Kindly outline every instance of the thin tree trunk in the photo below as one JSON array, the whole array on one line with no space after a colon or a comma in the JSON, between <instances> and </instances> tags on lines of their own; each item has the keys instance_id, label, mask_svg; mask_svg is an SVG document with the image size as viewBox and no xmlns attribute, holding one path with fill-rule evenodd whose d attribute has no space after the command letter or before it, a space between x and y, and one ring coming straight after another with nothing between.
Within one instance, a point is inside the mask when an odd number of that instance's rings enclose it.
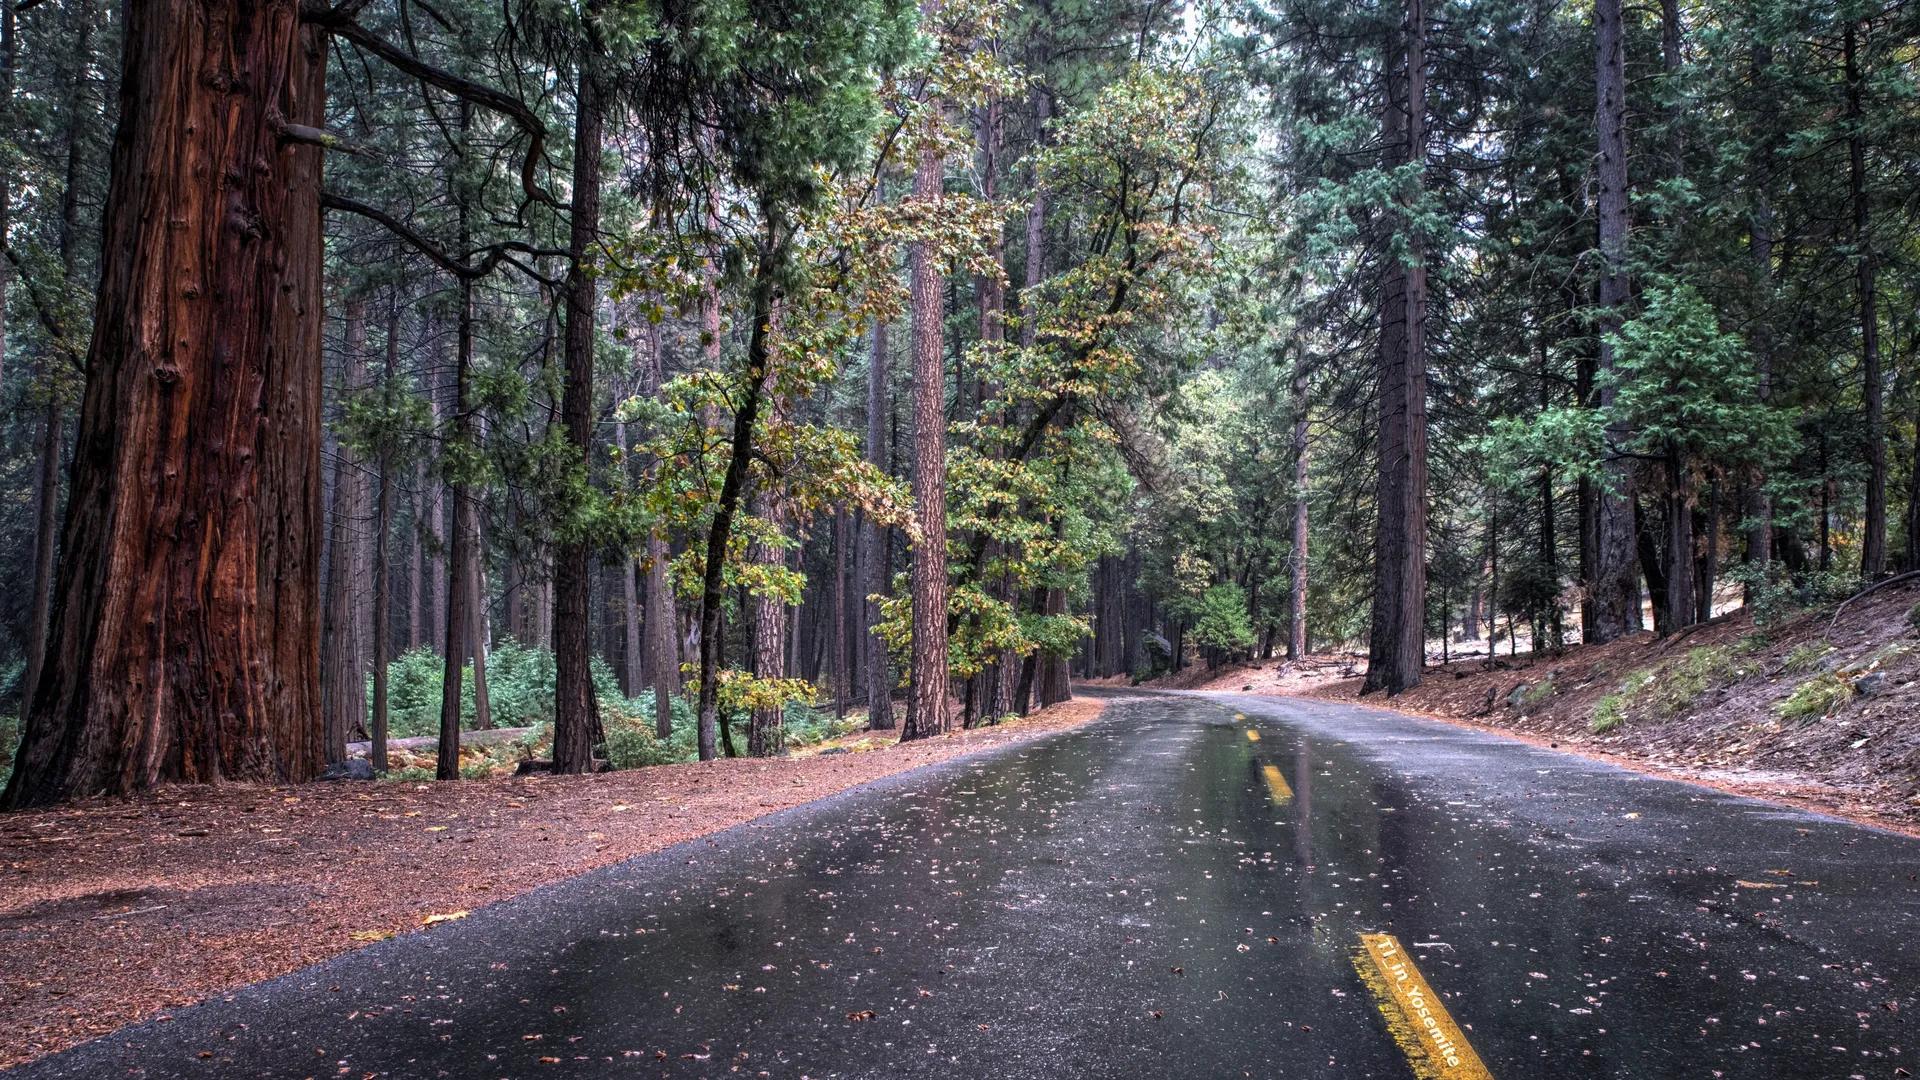
<instances>
[{"instance_id":1,"label":"thin tree trunk","mask_svg":"<svg viewBox=\"0 0 1920 1080\"><path fill-rule=\"evenodd\" d=\"M705 541L699 624L698 698L696 703L698 756L703 761L715 758L717 735L728 757L736 756L730 730L720 722L718 711L718 676L724 661L723 617L725 600L725 563L734 521L746 485L753 448L753 432L762 405L770 370L769 323L773 314L783 223L769 220L754 279L750 312L752 319L739 404L735 412L728 462Z\"/></svg>"},{"instance_id":2,"label":"thin tree trunk","mask_svg":"<svg viewBox=\"0 0 1920 1080\"><path fill-rule=\"evenodd\" d=\"M324 97L324 38L291 1L153 0L125 6L120 114L103 225L101 276L45 665L32 695L16 765L1 803L11 808L99 794L123 794L165 781L301 781L313 776L323 755L318 709L320 478L320 150L282 135L288 125L321 126ZM205 164L204 172L176 167L183 153Z\"/></svg>"},{"instance_id":3,"label":"thin tree trunk","mask_svg":"<svg viewBox=\"0 0 1920 1080\"><path fill-rule=\"evenodd\" d=\"M1770 135L1757 143L1752 181L1753 206L1749 219L1749 249L1757 314L1751 336L1758 385L1757 398L1763 405L1771 401L1774 337L1773 330L1775 283L1773 256L1775 220L1769 192L1772 185L1772 157L1777 141ZM1765 473L1755 468L1747 479L1745 504L1746 530L1745 561L1765 567L1772 561L1773 510ZM1772 46L1758 43L1753 48L1753 82L1762 94L1757 110L1768 123L1771 117Z\"/></svg>"},{"instance_id":4,"label":"thin tree trunk","mask_svg":"<svg viewBox=\"0 0 1920 1080\"><path fill-rule=\"evenodd\" d=\"M1866 188L1864 119L1862 100L1863 77L1858 61L1857 27L1850 22L1843 35L1848 128L1849 192L1852 207L1866 433L1865 451L1867 474L1864 533L1862 541L1861 573L1864 578L1877 579L1885 573L1886 529L1886 464L1882 373L1877 309L1876 266Z\"/></svg>"},{"instance_id":5,"label":"thin tree trunk","mask_svg":"<svg viewBox=\"0 0 1920 1080\"><path fill-rule=\"evenodd\" d=\"M835 718L843 718L848 711L852 692L852 672L849 665L849 606L846 586L852 560L848 555L852 540L851 515L845 507L838 507L834 515L832 580L831 587L832 619L831 664L833 680Z\"/></svg>"},{"instance_id":6,"label":"thin tree trunk","mask_svg":"<svg viewBox=\"0 0 1920 1080\"><path fill-rule=\"evenodd\" d=\"M1692 521L1692 484L1688 464L1679 446L1670 444L1665 463L1667 475L1666 510L1667 549L1665 555L1667 622L1662 632L1676 631L1694 623L1697 607L1694 589L1695 554Z\"/></svg>"},{"instance_id":7,"label":"thin tree trunk","mask_svg":"<svg viewBox=\"0 0 1920 1080\"><path fill-rule=\"evenodd\" d=\"M908 707L901 737L903 741L944 734L949 728L949 695L945 487L945 406L943 356L944 303L938 257L925 240L912 243L908 256L912 315L914 435L913 491L917 529L911 567L913 626L911 645ZM931 147L921 150L914 178L912 198L930 214L943 201L944 159ZM938 17L939 0L921 0L923 23ZM937 99L929 105L936 113L943 107Z\"/></svg>"},{"instance_id":8,"label":"thin tree trunk","mask_svg":"<svg viewBox=\"0 0 1920 1080\"><path fill-rule=\"evenodd\" d=\"M450 486L453 510L445 578L446 620L443 626L443 688L436 767L437 780L459 779L459 766L465 643L471 632L472 576L468 563L472 532L472 502L465 480L457 479ZM473 354L473 285L468 278L459 282L459 310L457 314L456 363L451 406L454 442L463 448L470 443L472 432L467 397ZM461 218L464 226L466 214L463 204Z\"/></svg>"},{"instance_id":9,"label":"thin tree trunk","mask_svg":"<svg viewBox=\"0 0 1920 1080\"><path fill-rule=\"evenodd\" d=\"M1309 440L1309 383L1303 357L1296 357L1291 389L1293 416L1292 443L1293 457L1292 550L1290 554L1290 600L1288 636L1286 654L1289 660L1301 660L1308 654L1307 607L1309 580L1310 445Z\"/></svg>"},{"instance_id":10,"label":"thin tree trunk","mask_svg":"<svg viewBox=\"0 0 1920 1080\"><path fill-rule=\"evenodd\" d=\"M656 735L663 741L672 737L672 696L681 690L677 641L676 612L667 572L671 555L666 539L657 532L650 532L647 539L645 615L644 628L647 646L647 670L653 688ZM640 393L649 399L658 397L664 380L664 358L658 324L649 323L648 347L642 361ZM646 480L651 485L658 469L649 464Z\"/></svg>"},{"instance_id":11,"label":"thin tree trunk","mask_svg":"<svg viewBox=\"0 0 1920 1080\"><path fill-rule=\"evenodd\" d=\"M487 671L490 640L485 544L481 508L475 499L468 511L467 565L468 569L468 648L473 670L475 710L474 730L487 730L493 727Z\"/></svg>"},{"instance_id":12,"label":"thin tree trunk","mask_svg":"<svg viewBox=\"0 0 1920 1080\"><path fill-rule=\"evenodd\" d=\"M382 441L377 457L377 501L375 514L372 574L373 580L373 621L375 629L371 657L372 674L371 763L376 773L384 773L389 769L388 746L390 708L389 695L391 569L389 555L393 502L391 433L382 433ZM398 289L389 309L382 400L386 401L397 374L399 323Z\"/></svg>"},{"instance_id":13,"label":"thin tree trunk","mask_svg":"<svg viewBox=\"0 0 1920 1080\"><path fill-rule=\"evenodd\" d=\"M868 661L866 669L869 727L874 730L892 730L895 725L891 699L894 682L891 674L887 647L877 630L882 615L876 598L890 593L891 543L887 527L869 515L864 523L862 564L866 597L862 600ZM889 383L889 327L881 321L873 329L868 383L866 455L867 463L890 475L892 469L887 420L892 413Z\"/></svg>"},{"instance_id":14,"label":"thin tree trunk","mask_svg":"<svg viewBox=\"0 0 1920 1080\"><path fill-rule=\"evenodd\" d=\"M753 624L754 674L759 679L782 679L788 674L787 606L779 596L762 593L753 595L750 602ZM748 755L754 757L772 757L784 753L784 704L771 704L752 709L749 720ZM751 546L749 560L765 566L785 568L787 551L771 543L757 542ZM779 528L781 511L774 499L764 493L755 500L755 515Z\"/></svg>"}]
</instances>

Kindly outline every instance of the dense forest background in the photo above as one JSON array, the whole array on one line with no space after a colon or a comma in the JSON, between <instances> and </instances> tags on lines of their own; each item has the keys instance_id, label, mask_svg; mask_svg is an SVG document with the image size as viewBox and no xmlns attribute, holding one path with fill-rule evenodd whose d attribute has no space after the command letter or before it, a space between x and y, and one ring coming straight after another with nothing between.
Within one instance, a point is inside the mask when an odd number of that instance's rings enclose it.
<instances>
[{"instance_id":1,"label":"dense forest background","mask_svg":"<svg viewBox=\"0 0 1920 1080\"><path fill-rule=\"evenodd\" d=\"M1765 618L1920 566L1920 353L1915 12L1903 2L1815 2L1178 3L1173 0L747 0L738 4L433 0L113 5L102 0L34 0L0 12L0 234L5 237L0 470L0 699L28 728L9 803L224 775L306 777L355 741L440 733L439 776L458 776L460 729L531 726L555 769L772 752L854 716L919 737L1064 700L1071 676L1151 675L1228 658L1364 649L1370 687L1403 690L1430 660L1489 647L1558 649L1643 629L1672 634L1742 602ZM160 107L169 47L253 41L273 25L296 60L289 106L262 107L275 153L316 165L286 213L319 215L321 247L284 249L317 276L317 307L263 317L269 355L316 353L315 378L266 374L257 411L312 394L319 457L268 477L196 472L202 502L139 533L178 537L234 513L291 535L256 548L315 585L274 646L318 661L272 691L298 749L229 754L255 728L167 719L246 657L158 644L150 671L177 691L143 735L87 740L115 661L92 626L155 626L156 643L218 618L207 581L181 585L157 552L101 507L172 480L87 464L145 425L178 438L190 474L211 414L142 411L145 352L119 327L144 317L139 228L276 228L269 216L212 198L266 158L198 159L201 132ZM244 282L180 301L244 306Z\"/></svg>"}]
</instances>

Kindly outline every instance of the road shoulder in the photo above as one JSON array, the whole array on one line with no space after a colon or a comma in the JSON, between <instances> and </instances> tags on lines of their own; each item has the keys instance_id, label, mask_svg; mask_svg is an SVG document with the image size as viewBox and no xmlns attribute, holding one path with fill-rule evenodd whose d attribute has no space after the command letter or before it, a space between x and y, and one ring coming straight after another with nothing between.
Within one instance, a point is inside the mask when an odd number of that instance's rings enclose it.
<instances>
[{"instance_id":1,"label":"road shoulder","mask_svg":"<svg viewBox=\"0 0 1920 1080\"><path fill-rule=\"evenodd\" d=\"M397 782L167 789L134 799L11 814L0 819L6 873L0 879L0 1019L12 1036L0 1056L3 1069L247 984L294 971L398 934L420 931L548 884L825 798L898 773L1029 741L1088 723L1100 715L1108 699L1083 697L1015 722L900 746L868 736L865 747L779 759L716 761L579 777L526 776L436 784Z\"/></svg>"}]
</instances>

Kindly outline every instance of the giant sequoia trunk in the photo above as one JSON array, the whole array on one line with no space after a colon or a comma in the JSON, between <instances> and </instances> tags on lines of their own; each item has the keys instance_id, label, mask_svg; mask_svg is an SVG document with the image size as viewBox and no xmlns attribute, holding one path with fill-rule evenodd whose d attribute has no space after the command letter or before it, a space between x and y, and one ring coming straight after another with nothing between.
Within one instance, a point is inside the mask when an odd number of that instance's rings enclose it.
<instances>
[{"instance_id":1,"label":"giant sequoia trunk","mask_svg":"<svg viewBox=\"0 0 1920 1080\"><path fill-rule=\"evenodd\" d=\"M1406 258L1390 252L1383 278L1380 303L1378 470L1374 585L1368 669L1364 689L1395 694L1420 683L1425 656L1427 452L1424 328L1426 271L1420 246L1409 225L1413 211L1407 206L1396 217L1408 240ZM1411 163L1424 171L1425 143L1424 0L1409 0L1403 43L1390 70L1385 139L1392 168Z\"/></svg>"},{"instance_id":2,"label":"giant sequoia trunk","mask_svg":"<svg viewBox=\"0 0 1920 1080\"><path fill-rule=\"evenodd\" d=\"M323 36L301 23L294 0L151 0L126 6L120 111L103 230L103 259L47 661L30 700L20 754L3 800L9 808L133 790L166 781L305 780L321 762L318 660L320 493L320 150L292 137L321 123L324 88Z\"/></svg>"},{"instance_id":3,"label":"giant sequoia trunk","mask_svg":"<svg viewBox=\"0 0 1920 1080\"><path fill-rule=\"evenodd\" d=\"M1620 329L1628 296L1626 271L1628 215L1624 42L1620 0L1597 0L1595 5L1596 41L1597 220L1599 249L1603 262L1598 290L1597 371L1603 375L1613 369L1614 352L1610 337ZM1610 453L1605 470L1606 482L1593 496L1592 578L1586 583L1592 618L1583 628L1583 641L1602 642L1614 639L1640 623L1635 575L1636 539L1633 512L1633 477L1627 459ZM1594 395L1597 408L1610 410L1617 392L1611 379L1600 378ZM1610 425L1606 434L1610 452L1625 442L1628 432L1617 423Z\"/></svg>"}]
</instances>

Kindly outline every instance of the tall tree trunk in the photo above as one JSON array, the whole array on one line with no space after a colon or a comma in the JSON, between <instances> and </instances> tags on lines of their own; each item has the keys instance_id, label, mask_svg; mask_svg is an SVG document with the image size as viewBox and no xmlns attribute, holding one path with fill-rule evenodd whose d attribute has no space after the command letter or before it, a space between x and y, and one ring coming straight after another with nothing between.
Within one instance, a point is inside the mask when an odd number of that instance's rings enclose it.
<instances>
[{"instance_id":1,"label":"tall tree trunk","mask_svg":"<svg viewBox=\"0 0 1920 1080\"><path fill-rule=\"evenodd\" d=\"M1290 556L1290 591L1289 624L1286 654L1289 660L1302 660L1308 653L1307 625L1310 472L1308 377L1303 357L1297 355L1291 384L1293 472L1292 549Z\"/></svg>"},{"instance_id":2,"label":"tall tree trunk","mask_svg":"<svg viewBox=\"0 0 1920 1080\"><path fill-rule=\"evenodd\" d=\"M564 351L566 372L561 417L586 483L592 455L594 323L597 296L595 264L599 235L603 108L598 78L585 65L578 76ZM591 551L586 540L575 537L558 544L555 557L553 636L556 670L553 766L557 773L581 773L592 769L594 747L604 740L590 671Z\"/></svg>"},{"instance_id":3,"label":"tall tree trunk","mask_svg":"<svg viewBox=\"0 0 1920 1080\"><path fill-rule=\"evenodd\" d=\"M1598 292L1597 371L1603 376L1614 369L1614 350L1610 338L1622 326L1628 294L1626 271L1628 227L1627 153L1624 58L1625 46L1620 0L1595 0L1596 56L1597 207L1599 248L1603 263ZM1594 616L1583 632L1585 641L1602 642L1614 639L1639 623L1634 564L1637 545L1634 523L1633 477L1629 463L1616 452L1629 434L1617 420L1607 427L1606 483L1594 492L1593 578L1587 583ZM1611 379L1598 378L1594 403L1604 412L1611 412L1617 390Z\"/></svg>"},{"instance_id":4,"label":"tall tree trunk","mask_svg":"<svg viewBox=\"0 0 1920 1080\"><path fill-rule=\"evenodd\" d=\"M1664 558L1667 623L1662 629L1667 633L1694 624L1697 609L1694 584L1695 558L1693 529L1692 484L1688 463L1680 447L1670 442L1664 463L1667 476L1665 536L1668 542Z\"/></svg>"},{"instance_id":5,"label":"tall tree trunk","mask_svg":"<svg viewBox=\"0 0 1920 1080\"><path fill-rule=\"evenodd\" d=\"M761 592L751 597L754 673L759 679L781 679L788 674L787 606L780 596ZM748 754L753 757L778 756L784 752L784 709L782 703L753 708L749 717ZM784 568L787 560L786 549L770 543L756 542L750 547L750 561L772 568ZM781 521L781 511L775 499L763 492L755 501L755 514L778 528Z\"/></svg>"},{"instance_id":6,"label":"tall tree trunk","mask_svg":"<svg viewBox=\"0 0 1920 1080\"><path fill-rule=\"evenodd\" d=\"M1390 252L1381 297L1378 512L1369 664L1364 689L1394 695L1420 683L1425 657L1427 450L1424 327L1426 276L1422 247L1411 224L1422 181L1417 175L1411 192L1404 194L1398 220L1410 252L1404 260ZM1411 163L1423 174L1426 160L1424 43L1426 33L1423 0L1409 0L1390 75L1386 125L1391 167Z\"/></svg>"},{"instance_id":7,"label":"tall tree trunk","mask_svg":"<svg viewBox=\"0 0 1920 1080\"><path fill-rule=\"evenodd\" d=\"M645 681L645 648L642 635L642 616L639 581L640 563L623 550L622 557L616 564L621 585L623 646L620 684L625 695L630 698L638 696ZM631 481L631 457L633 448L628 423L617 417L615 425L615 439L623 454L623 472Z\"/></svg>"},{"instance_id":8,"label":"tall tree trunk","mask_svg":"<svg viewBox=\"0 0 1920 1080\"><path fill-rule=\"evenodd\" d=\"M38 365L40 389L44 396L35 490L35 542L23 695L31 694L44 670L51 620L60 508L60 467L64 441L65 403L58 371L63 366L82 369L81 358L64 349L65 356L44 358ZM74 12L76 34L72 80L68 87L62 116L66 130L64 172L61 192L58 243L63 295L81 295L79 278L81 188L97 113L86 100L94 60L95 8L92 0L82 0ZM11 59L7 79L12 84ZM12 112L10 85L8 111Z\"/></svg>"},{"instance_id":9,"label":"tall tree trunk","mask_svg":"<svg viewBox=\"0 0 1920 1080\"><path fill-rule=\"evenodd\" d=\"M653 690L656 734L663 741L672 737L672 696L681 690L675 605L667 573L671 555L666 539L657 532L650 532L647 539L645 612L646 666ZM664 358L658 324L649 323L648 348L642 362L640 393L649 399L658 397L664 380ZM646 480L650 485L658 469L650 464Z\"/></svg>"},{"instance_id":10,"label":"tall tree trunk","mask_svg":"<svg viewBox=\"0 0 1920 1080\"><path fill-rule=\"evenodd\" d=\"M371 652L372 676L371 765L378 774L388 771L389 695L391 569L389 556L393 505L392 434L382 433L376 468L377 498L375 514L372 573L373 581L373 621L375 629ZM388 318L384 376L381 389L382 402L387 402L397 374L399 327L399 291L396 287L392 295Z\"/></svg>"},{"instance_id":11,"label":"tall tree trunk","mask_svg":"<svg viewBox=\"0 0 1920 1080\"><path fill-rule=\"evenodd\" d=\"M320 490L320 151L284 137L287 125L322 125L325 43L292 1L153 0L125 6L120 117L104 217L101 274L46 663L32 696L16 766L2 800L8 808L136 790L164 781L298 781L312 777L322 757L318 674ZM178 168L185 153L205 168Z\"/></svg>"},{"instance_id":12,"label":"tall tree trunk","mask_svg":"<svg viewBox=\"0 0 1920 1080\"><path fill-rule=\"evenodd\" d=\"M718 677L724 663L723 615L726 600L725 565L735 517L745 490L753 448L753 437L770 373L770 328L777 292L775 278L782 256L784 222L768 220L753 283L750 313L752 319L739 401L734 415L728 460L705 541L701 602L699 610L697 729L698 756L702 761L715 758L717 735L728 757L736 756L730 730L721 723L718 710Z\"/></svg>"},{"instance_id":13,"label":"tall tree trunk","mask_svg":"<svg viewBox=\"0 0 1920 1080\"><path fill-rule=\"evenodd\" d=\"M1880 578L1885 572L1887 506L1886 501L1886 463L1882 374L1877 308L1876 266L1866 185L1864 115L1862 100L1863 77L1858 61L1857 27L1850 22L1843 34L1846 106L1848 123L1849 193L1852 208L1858 307L1861 341L1863 396L1866 423L1865 462L1867 469L1864 534L1862 541L1861 572L1864 579Z\"/></svg>"},{"instance_id":14,"label":"tall tree trunk","mask_svg":"<svg viewBox=\"0 0 1920 1080\"><path fill-rule=\"evenodd\" d=\"M465 645L470 635L473 576L468 563L472 534L472 498L465 480L457 473L449 486L453 511L444 582L446 620L443 627L443 678L436 775L439 780L459 779L459 773ZM473 281L464 278L459 281L459 310L457 314L456 361L452 403L453 440L462 449L471 444L472 430L467 394L471 375L473 347Z\"/></svg>"},{"instance_id":15,"label":"tall tree trunk","mask_svg":"<svg viewBox=\"0 0 1920 1080\"><path fill-rule=\"evenodd\" d=\"M852 561L849 554L852 538L851 513L844 507L838 507L834 513L832 542L833 550L831 596L832 614L831 618L832 638L830 643L835 717L842 718L848 712L852 691L852 674L849 664L850 623L847 582Z\"/></svg>"},{"instance_id":16,"label":"tall tree trunk","mask_svg":"<svg viewBox=\"0 0 1920 1080\"><path fill-rule=\"evenodd\" d=\"M17 60L16 15L13 4L0 5L0 130L17 131L14 105ZM4 364L6 352L8 299L13 277L11 261L0 257L0 386L4 385ZM15 178L9 161L0 164L0 238L10 235L12 201Z\"/></svg>"},{"instance_id":17,"label":"tall tree trunk","mask_svg":"<svg viewBox=\"0 0 1920 1080\"><path fill-rule=\"evenodd\" d=\"M469 532L466 552L468 581L468 624L467 647L473 670L475 709L474 729L487 730L494 727L488 685L488 651L490 644L485 534L482 509L477 499L469 492L468 528Z\"/></svg>"},{"instance_id":18,"label":"tall tree trunk","mask_svg":"<svg viewBox=\"0 0 1920 1080\"><path fill-rule=\"evenodd\" d=\"M1756 315L1751 337L1758 385L1757 396L1762 405L1771 401L1774 340L1773 328L1775 284L1773 257L1775 218L1770 195L1776 139L1772 134L1772 45L1762 43L1753 46L1753 81L1760 95L1755 110L1770 128L1768 136L1758 141L1754 155L1753 176L1749 183L1754 201L1749 218L1749 248ZM1745 561L1765 567L1772 561L1773 508L1765 473L1755 468L1747 479L1744 512L1746 520Z\"/></svg>"},{"instance_id":19,"label":"tall tree trunk","mask_svg":"<svg viewBox=\"0 0 1920 1080\"><path fill-rule=\"evenodd\" d=\"M410 531L408 618L408 649L421 648L427 641L426 577L428 572L424 526L428 475L427 464L423 461L416 463L413 478L413 491L409 501L412 511L412 527Z\"/></svg>"},{"instance_id":20,"label":"tall tree trunk","mask_svg":"<svg viewBox=\"0 0 1920 1080\"><path fill-rule=\"evenodd\" d=\"M864 522L863 550L861 560L866 598L862 601L866 629L868 725L872 730L893 730L895 723L891 700L894 681L891 674L887 646L878 631L881 615L877 597L890 593L891 543L887 527L869 515ZM889 327L881 321L873 328L868 382L867 423L865 454L868 464L890 475L892 467L887 421L892 412L889 382Z\"/></svg>"},{"instance_id":21,"label":"tall tree trunk","mask_svg":"<svg viewBox=\"0 0 1920 1080\"><path fill-rule=\"evenodd\" d=\"M910 569L913 621L907 710L901 736L903 741L943 734L949 729L949 688L945 484L945 381L943 363L944 297L937 254L925 240L912 243L908 254L912 325L914 436L914 470L912 482L917 530ZM911 197L930 215L943 200L944 158L930 146L920 151ZM939 0L922 0L922 22L932 21L938 14ZM937 99L928 104L936 114L944 107Z\"/></svg>"},{"instance_id":22,"label":"tall tree trunk","mask_svg":"<svg viewBox=\"0 0 1920 1080\"><path fill-rule=\"evenodd\" d=\"M364 684L361 674L362 641L356 525L362 514L362 482L359 459L345 443L335 441L333 479L329 514L326 594L321 661L326 762L335 763L345 761L347 741L364 722ZM341 383L348 394L358 388L366 344L366 302L356 295L343 304L345 328L341 365Z\"/></svg>"},{"instance_id":23,"label":"tall tree trunk","mask_svg":"<svg viewBox=\"0 0 1920 1080\"><path fill-rule=\"evenodd\" d=\"M1719 565L1719 548L1721 525L1721 479L1716 475L1709 478L1705 499L1706 505L1704 512L1696 511L1698 518L1695 528L1698 552L1695 562L1695 622L1703 623L1712 620L1715 586Z\"/></svg>"}]
</instances>

